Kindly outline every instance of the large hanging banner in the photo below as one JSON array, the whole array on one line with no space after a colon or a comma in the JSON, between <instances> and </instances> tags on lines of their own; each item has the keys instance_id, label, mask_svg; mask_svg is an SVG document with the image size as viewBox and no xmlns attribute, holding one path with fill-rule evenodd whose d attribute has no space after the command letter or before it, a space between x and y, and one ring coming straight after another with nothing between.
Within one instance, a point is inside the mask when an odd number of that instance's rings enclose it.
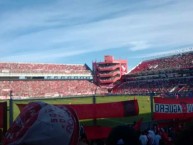
<instances>
[{"instance_id":1,"label":"large hanging banner","mask_svg":"<svg viewBox=\"0 0 193 145\"><path fill-rule=\"evenodd\" d=\"M180 99L172 98L166 98L154 97L154 103L153 118L154 120L158 120L175 119L182 119L193 118L193 98L178 98Z\"/></svg>"},{"instance_id":2,"label":"large hanging banner","mask_svg":"<svg viewBox=\"0 0 193 145\"><path fill-rule=\"evenodd\" d=\"M127 100L129 101L114 102L108 103L90 104L73 104L69 105L65 104L55 104L58 106L68 106L73 108L76 112L80 120L81 119L88 119L105 118L111 118L115 117L115 118L119 117L132 116L138 115L139 111L139 108L137 100ZM17 104L17 105L21 111L23 107L25 107L26 104Z\"/></svg>"}]
</instances>

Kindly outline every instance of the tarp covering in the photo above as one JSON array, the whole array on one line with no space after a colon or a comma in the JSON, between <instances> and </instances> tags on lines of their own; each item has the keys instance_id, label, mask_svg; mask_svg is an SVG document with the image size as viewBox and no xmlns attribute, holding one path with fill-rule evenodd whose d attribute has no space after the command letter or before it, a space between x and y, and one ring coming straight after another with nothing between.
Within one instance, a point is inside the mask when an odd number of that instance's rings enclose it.
<instances>
[{"instance_id":1,"label":"tarp covering","mask_svg":"<svg viewBox=\"0 0 193 145\"><path fill-rule=\"evenodd\" d=\"M89 119L106 118L116 118L128 116L133 116L138 115L139 111L138 103L137 100L127 100L129 101L114 102L108 103L90 104L76 104L68 105L69 106L73 108L77 114L80 120L81 119ZM25 104L17 104L17 105L21 111ZM57 105L61 106L65 105L65 107L68 104L57 104Z\"/></svg>"},{"instance_id":2,"label":"tarp covering","mask_svg":"<svg viewBox=\"0 0 193 145\"><path fill-rule=\"evenodd\" d=\"M7 129L7 102L0 102L0 128L3 128L3 132L5 133Z\"/></svg>"},{"instance_id":3,"label":"tarp covering","mask_svg":"<svg viewBox=\"0 0 193 145\"><path fill-rule=\"evenodd\" d=\"M179 99L173 98L166 98L154 97L154 102L153 119L155 120L178 119L182 119L193 118L193 99L191 98L177 98Z\"/></svg>"}]
</instances>

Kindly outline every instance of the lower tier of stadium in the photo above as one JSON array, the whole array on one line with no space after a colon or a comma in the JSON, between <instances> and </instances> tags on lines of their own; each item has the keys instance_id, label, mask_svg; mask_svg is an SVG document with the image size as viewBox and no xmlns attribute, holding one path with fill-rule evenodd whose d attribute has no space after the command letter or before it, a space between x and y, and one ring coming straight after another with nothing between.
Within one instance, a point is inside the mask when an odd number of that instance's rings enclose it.
<instances>
[{"instance_id":1,"label":"lower tier of stadium","mask_svg":"<svg viewBox=\"0 0 193 145\"><path fill-rule=\"evenodd\" d=\"M43 97L43 98L50 97L54 97L73 96L86 96L96 94L96 93L101 94L106 93L106 90L104 90L99 87L98 87L93 83L87 80L40 80L36 80L24 81L19 80L15 81L1 81L0 86L0 95L1 99L8 99L10 96L10 91L12 91L12 96L16 99L28 98L32 98Z\"/></svg>"}]
</instances>

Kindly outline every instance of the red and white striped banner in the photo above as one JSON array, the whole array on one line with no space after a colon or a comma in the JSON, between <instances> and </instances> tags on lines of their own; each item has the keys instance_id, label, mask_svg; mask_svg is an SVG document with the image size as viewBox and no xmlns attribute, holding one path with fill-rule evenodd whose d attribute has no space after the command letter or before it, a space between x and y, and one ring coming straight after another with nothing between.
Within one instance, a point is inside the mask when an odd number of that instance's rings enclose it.
<instances>
[{"instance_id":1,"label":"red and white striped banner","mask_svg":"<svg viewBox=\"0 0 193 145\"><path fill-rule=\"evenodd\" d=\"M164 98L156 97L154 98L154 102L153 119L156 120L174 119L182 119L193 118L193 99L191 98L178 98L180 99L172 98Z\"/></svg>"}]
</instances>

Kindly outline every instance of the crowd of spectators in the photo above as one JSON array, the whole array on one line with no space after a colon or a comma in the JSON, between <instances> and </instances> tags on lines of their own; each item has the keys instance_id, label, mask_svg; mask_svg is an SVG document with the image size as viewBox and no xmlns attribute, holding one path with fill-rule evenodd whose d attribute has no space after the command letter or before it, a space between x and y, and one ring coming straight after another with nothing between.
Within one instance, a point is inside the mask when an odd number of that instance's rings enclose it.
<instances>
[{"instance_id":1,"label":"crowd of spectators","mask_svg":"<svg viewBox=\"0 0 193 145\"><path fill-rule=\"evenodd\" d=\"M12 96L13 95L16 98L35 97L54 97L73 96L82 96L87 95L85 96L96 94L104 94L106 90L101 88L97 86L93 83L87 80L51 80L47 81L43 80L37 80L23 81L20 80L16 81L1 81L0 86L0 94L1 98L9 98L9 91L6 90L12 90L13 92Z\"/></svg>"},{"instance_id":2,"label":"crowd of spectators","mask_svg":"<svg viewBox=\"0 0 193 145\"><path fill-rule=\"evenodd\" d=\"M175 122L173 122L172 126L171 124L167 122L169 124L162 126L162 124L155 124L151 127L150 128L140 129L139 132L139 137L140 145L174 145L174 144L176 140L177 135L185 128L183 123L178 124Z\"/></svg>"},{"instance_id":3,"label":"crowd of spectators","mask_svg":"<svg viewBox=\"0 0 193 145\"><path fill-rule=\"evenodd\" d=\"M126 75L117 83L116 84L112 90L112 93L119 94L142 94L157 93L161 94L170 93L177 93L188 92L193 91L192 86L193 86L192 73L191 68L193 68L193 52L186 52L188 53L183 53L171 56L144 61L134 68L131 72Z\"/></svg>"},{"instance_id":4,"label":"crowd of spectators","mask_svg":"<svg viewBox=\"0 0 193 145\"><path fill-rule=\"evenodd\" d=\"M192 68L193 66L193 53L191 52L187 52L189 53L183 53L175 55L162 58L159 58L151 60L144 61L142 62L132 70L131 70L130 74L137 73L148 71L155 71L171 69L175 69L188 68Z\"/></svg>"},{"instance_id":5,"label":"crowd of spectators","mask_svg":"<svg viewBox=\"0 0 193 145\"><path fill-rule=\"evenodd\" d=\"M88 69L86 65L78 64L44 64L26 63L0 63L0 73L56 73L73 74L89 74L91 73L89 69Z\"/></svg>"},{"instance_id":6,"label":"crowd of spectators","mask_svg":"<svg viewBox=\"0 0 193 145\"><path fill-rule=\"evenodd\" d=\"M131 125L120 125L113 128L108 137L104 142L99 145L192 145L193 141L192 134L193 136L193 130L192 119L187 119L189 120L174 120L163 122L159 122L153 124L153 125L141 127L140 128L141 124L137 130L136 125L140 125L135 122L135 124Z\"/></svg>"},{"instance_id":7,"label":"crowd of spectators","mask_svg":"<svg viewBox=\"0 0 193 145\"><path fill-rule=\"evenodd\" d=\"M178 93L189 92L193 91L193 80L191 79L180 80L176 79L166 80L168 79L160 79L158 80L154 80L136 81L130 81L122 83L116 88L113 91L113 93L118 94L148 94L153 92L154 93L162 94L169 93Z\"/></svg>"}]
</instances>

